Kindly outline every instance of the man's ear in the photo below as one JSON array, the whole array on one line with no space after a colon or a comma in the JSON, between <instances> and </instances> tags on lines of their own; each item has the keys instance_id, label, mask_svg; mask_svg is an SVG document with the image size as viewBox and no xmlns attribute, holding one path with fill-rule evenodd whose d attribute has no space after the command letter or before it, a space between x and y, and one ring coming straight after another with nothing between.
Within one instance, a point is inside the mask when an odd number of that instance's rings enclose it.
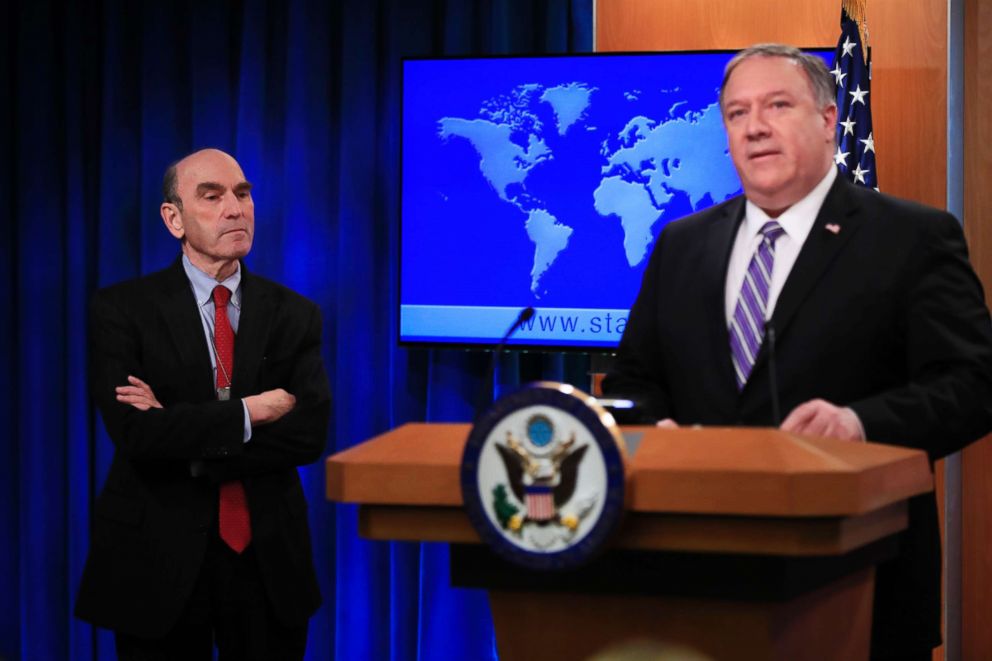
<instances>
[{"instance_id":1,"label":"man's ear","mask_svg":"<svg viewBox=\"0 0 992 661\"><path fill-rule=\"evenodd\" d=\"M837 124L838 110L835 104L831 103L823 109L822 117L823 116L825 132L828 134L830 142L833 142Z\"/></svg>"},{"instance_id":2,"label":"man's ear","mask_svg":"<svg viewBox=\"0 0 992 661\"><path fill-rule=\"evenodd\" d=\"M178 208L175 204L166 202L161 205L160 210L160 214L167 229L174 238L178 239L182 239L185 233L182 216Z\"/></svg>"}]
</instances>

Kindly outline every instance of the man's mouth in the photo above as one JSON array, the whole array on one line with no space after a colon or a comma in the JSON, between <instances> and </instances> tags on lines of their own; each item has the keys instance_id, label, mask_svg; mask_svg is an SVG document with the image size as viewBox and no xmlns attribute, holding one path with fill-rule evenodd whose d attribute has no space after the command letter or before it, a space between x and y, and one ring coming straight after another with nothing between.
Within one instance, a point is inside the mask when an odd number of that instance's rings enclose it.
<instances>
[{"instance_id":1,"label":"man's mouth","mask_svg":"<svg viewBox=\"0 0 992 661\"><path fill-rule=\"evenodd\" d=\"M780 153L776 150L764 150L758 151L749 154L748 159L753 161L761 159L772 156L778 155Z\"/></svg>"}]
</instances>

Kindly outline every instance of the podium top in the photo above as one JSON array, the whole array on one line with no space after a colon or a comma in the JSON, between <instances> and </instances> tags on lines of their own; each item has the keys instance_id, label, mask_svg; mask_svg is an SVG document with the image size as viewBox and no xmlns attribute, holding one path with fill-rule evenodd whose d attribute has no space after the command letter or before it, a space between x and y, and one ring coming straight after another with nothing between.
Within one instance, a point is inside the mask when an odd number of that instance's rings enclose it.
<instances>
[{"instance_id":1,"label":"podium top","mask_svg":"<svg viewBox=\"0 0 992 661\"><path fill-rule=\"evenodd\" d=\"M628 459L627 510L639 512L771 516L848 516L866 513L933 489L933 480L927 455L922 451L887 445L802 436L767 428L689 428L623 427L623 432L637 448ZM377 505L462 506L459 475L462 452L471 426L467 424L409 423L327 458L327 497L334 501Z\"/></svg>"}]
</instances>

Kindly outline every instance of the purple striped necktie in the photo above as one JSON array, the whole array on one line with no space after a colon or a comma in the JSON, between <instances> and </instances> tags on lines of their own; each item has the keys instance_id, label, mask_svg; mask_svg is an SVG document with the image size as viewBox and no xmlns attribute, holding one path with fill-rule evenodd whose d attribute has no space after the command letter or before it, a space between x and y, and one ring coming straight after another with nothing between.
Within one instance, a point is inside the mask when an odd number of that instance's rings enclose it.
<instances>
[{"instance_id":1,"label":"purple striped necktie","mask_svg":"<svg viewBox=\"0 0 992 661\"><path fill-rule=\"evenodd\" d=\"M760 231L762 239L748 266L729 327L731 353L738 389L743 389L753 368L763 339L767 306L774 260L775 241L785 232L776 221L770 221L764 224Z\"/></svg>"}]
</instances>

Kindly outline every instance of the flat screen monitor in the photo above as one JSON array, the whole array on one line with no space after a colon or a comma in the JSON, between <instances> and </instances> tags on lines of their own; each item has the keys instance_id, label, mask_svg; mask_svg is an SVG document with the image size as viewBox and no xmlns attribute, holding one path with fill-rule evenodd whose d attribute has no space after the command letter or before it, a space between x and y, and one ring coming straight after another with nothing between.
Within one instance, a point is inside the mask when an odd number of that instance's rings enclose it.
<instances>
[{"instance_id":1,"label":"flat screen monitor","mask_svg":"<svg viewBox=\"0 0 992 661\"><path fill-rule=\"evenodd\" d=\"M399 342L439 346L489 346L497 342L525 307L536 312L509 340L510 346L608 352L617 346L655 241L666 223L739 194L741 187L730 158L717 99L723 70L733 51L526 57L410 59L403 62ZM811 50L831 65L833 49Z\"/></svg>"}]
</instances>

